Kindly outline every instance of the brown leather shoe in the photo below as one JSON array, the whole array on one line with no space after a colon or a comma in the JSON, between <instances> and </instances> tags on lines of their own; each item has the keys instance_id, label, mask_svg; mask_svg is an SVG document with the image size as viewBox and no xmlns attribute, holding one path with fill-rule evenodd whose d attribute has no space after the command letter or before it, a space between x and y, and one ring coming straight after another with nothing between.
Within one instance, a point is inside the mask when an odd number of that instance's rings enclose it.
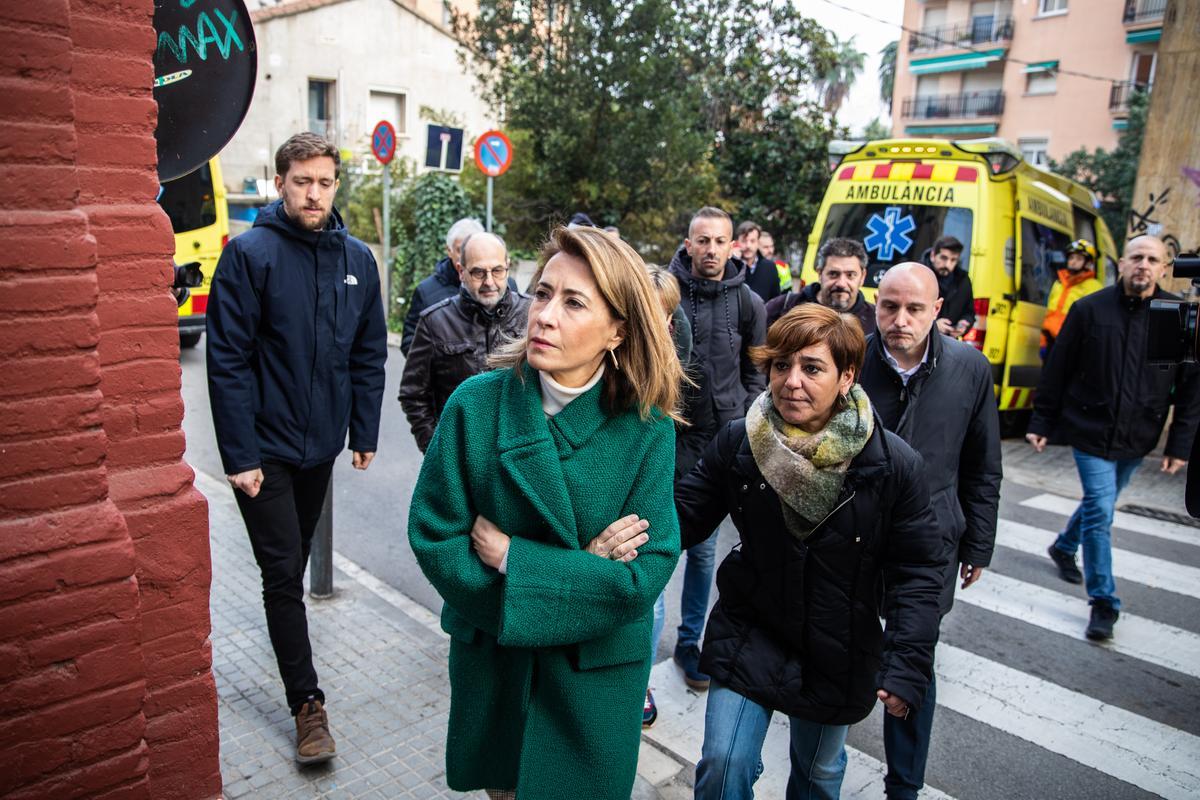
<instances>
[{"instance_id":1,"label":"brown leather shoe","mask_svg":"<svg viewBox=\"0 0 1200 800\"><path fill-rule=\"evenodd\" d=\"M302 764L312 764L327 761L336 756L336 746L329 730L327 716L322 703L316 700L310 700L303 705L296 717L297 738L296 761Z\"/></svg>"}]
</instances>

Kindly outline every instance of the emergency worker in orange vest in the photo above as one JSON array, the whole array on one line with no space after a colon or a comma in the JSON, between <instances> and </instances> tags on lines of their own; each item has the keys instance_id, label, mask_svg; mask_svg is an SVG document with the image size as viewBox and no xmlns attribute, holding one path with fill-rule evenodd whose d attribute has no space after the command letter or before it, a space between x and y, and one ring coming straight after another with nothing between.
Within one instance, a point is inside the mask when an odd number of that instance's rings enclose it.
<instances>
[{"instance_id":1,"label":"emergency worker in orange vest","mask_svg":"<svg viewBox=\"0 0 1200 800\"><path fill-rule=\"evenodd\" d=\"M1061 329L1070 308L1077 300L1102 288L1102 284L1096 277L1095 264L1097 251L1092 243L1084 239L1077 239L1066 248L1066 268L1058 270L1058 280L1051 289L1047 304L1047 312L1042 325L1041 356L1045 361Z\"/></svg>"}]
</instances>

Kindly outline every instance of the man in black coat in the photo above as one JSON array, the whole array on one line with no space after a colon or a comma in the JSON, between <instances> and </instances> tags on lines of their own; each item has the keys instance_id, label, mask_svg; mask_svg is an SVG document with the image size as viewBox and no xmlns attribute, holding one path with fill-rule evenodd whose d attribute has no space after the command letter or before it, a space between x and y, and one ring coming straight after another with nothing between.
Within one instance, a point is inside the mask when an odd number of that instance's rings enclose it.
<instances>
[{"instance_id":1,"label":"man in black coat","mask_svg":"<svg viewBox=\"0 0 1200 800\"><path fill-rule=\"evenodd\" d=\"M399 399L419 449L424 453L433 436L438 419L452 392L466 379L485 370L487 357L499 346L522 335L525 330L530 298L509 288L506 282L510 263L505 244L496 234L481 232L470 236L463 242L459 293L428 308L421 316L406 361L399 392Z\"/></svg>"},{"instance_id":2,"label":"man in black coat","mask_svg":"<svg viewBox=\"0 0 1200 800\"><path fill-rule=\"evenodd\" d=\"M931 267L936 273L942 305L937 317L937 326L940 333L960 339L974 325L976 318L974 307L973 289L969 275L961 266L961 255L964 249L963 243L953 236L943 236L936 241L930 252Z\"/></svg>"},{"instance_id":3,"label":"man in black coat","mask_svg":"<svg viewBox=\"0 0 1200 800\"><path fill-rule=\"evenodd\" d=\"M782 291L778 271L774 261L764 256L759 249L759 242L761 227L754 221L744 221L737 226L736 254L746 269L746 285L759 296L764 303L780 295Z\"/></svg>"},{"instance_id":4,"label":"man in black coat","mask_svg":"<svg viewBox=\"0 0 1200 800\"><path fill-rule=\"evenodd\" d=\"M868 256L862 244L856 240L847 238L833 238L824 243L818 253L817 262L818 282L807 286L798 291L788 292L766 303L767 329L778 319L796 306L808 302L817 302L837 311L855 316L862 327L864 335L869 335L876 330L875 306L867 301L860 290L865 279Z\"/></svg>"},{"instance_id":5,"label":"man in black coat","mask_svg":"<svg viewBox=\"0 0 1200 800\"><path fill-rule=\"evenodd\" d=\"M730 256L735 244L731 217L719 208L707 207L699 209L689 224L688 237L668 267L680 284L681 306L691 326L693 340L691 376L702 385L688 395L689 406L701 401L710 405L713 424L702 429L690 427L681 432L677 451L701 452L708 438L731 420L743 417L751 402L763 392L767 383L749 356L749 349L765 341L765 312L762 300L745 285L747 269ZM688 550L681 601L681 620L674 655L690 687L702 691L708 688L709 677L699 670L700 643L708 610L708 599L715 569L716 536Z\"/></svg>"},{"instance_id":6,"label":"man in black coat","mask_svg":"<svg viewBox=\"0 0 1200 800\"><path fill-rule=\"evenodd\" d=\"M446 234L446 255L437 262L432 274L420 281L414 291L404 320L400 352L407 357L421 314L428 308L443 300L458 295L460 286L459 263L463 242L471 235L484 231L483 227L476 219L465 218L455 221Z\"/></svg>"},{"instance_id":7,"label":"man in black coat","mask_svg":"<svg viewBox=\"0 0 1200 800\"><path fill-rule=\"evenodd\" d=\"M1172 404L1175 411L1160 470L1172 475L1187 463L1200 418L1200 375L1194 363L1164 367L1147 364L1149 306L1152 299L1179 299L1157 287L1169 262L1166 247L1159 238L1141 235L1128 242L1119 266L1121 277L1117 284L1081 298L1072 306L1040 377L1026 439L1040 453L1052 436L1072 447L1083 490L1083 500L1048 552L1063 579L1074 584L1085 580L1091 611L1086 637L1099 640L1110 639L1121 607L1112 573L1111 528L1117 498L1145 457L1156 445ZM1084 572L1081 576L1074 555L1082 544Z\"/></svg>"},{"instance_id":8,"label":"man in black coat","mask_svg":"<svg viewBox=\"0 0 1200 800\"><path fill-rule=\"evenodd\" d=\"M933 326L940 304L937 278L924 264L909 262L889 269L880 283L876 306L878 330L869 340L860 381L886 428L898 434L923 457L932 510L946 551L946 566L942 578L941 614L946 614L952 606L957 573L965 590L972 585L990 563L996 531L1001 480L1001 444L990 362L975 348L938 333ZM888 766L885 784L887 798L916 798L923 783L936 698L935 683L931 681L925 704L906 719L885 715L884 735Z\"/></svg>"},{"instance_id":9,"label":"man in black coat","mask_svg":"<svg viewBox=\"0 0 1200 800\"><path fill-rule=\"evenodd\" d=\"M340 163L339 150L317 135L303 132L288 139L277 152L275 185L281 199L261 210L251 231L232 240L223 252L213 280L207 315L207 370L211 409L222 462L247 528L253 552L262 574L264 602L269 633L297 730L296 759L303 764L324 761L335 755L308 637L302 578L335 458L346 445L347 431L355 469L366 470L376 453L387 346L378 270L368 247L349 235L333 205Z\"/></svg>"}]
</instances>

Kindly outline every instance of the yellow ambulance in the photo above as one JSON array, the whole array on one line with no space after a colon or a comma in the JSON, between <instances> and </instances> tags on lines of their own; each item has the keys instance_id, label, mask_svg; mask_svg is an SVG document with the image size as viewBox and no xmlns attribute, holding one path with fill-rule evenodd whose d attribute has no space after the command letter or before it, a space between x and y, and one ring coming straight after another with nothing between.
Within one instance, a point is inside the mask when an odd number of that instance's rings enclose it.
<instances>
[{"instance_id":1,"label":"yellow ambulance","mask_svg":"<svg viewBox=\"0 0 1200 800\"><path fill-rule=\"evenodd\" d=\"M163 184L158 201L170 219L175 236L175 264L199 262L204 278L202 286L192 289L189 297L179 309L179 328L181 348L196 347L205 329L207 304L212 280L221 252L229 237L229 219L225 188L218 159L214 157L206 164L186 175Z\"/></svg>"},{"instance_id":2,"label":"yellow ambulance","mask_svg":"<svg viewBox=\"0 0 1200 800\"><path fill-rule=\"evenodd\" d=\"M943 235L953 236L965 244L959 267L968 271L972 282L977 322L962 338L983 352L991 363L1002 422L1012 432L1022 431L1042 366L1039 347L1047 300L1071 241L1082 237L1098 245L1097 276L1106 285L1115 281L1117 252L1093 194L1080 184L1027 163L1012 145L1000 139L954 140L890 139L867 142L844 153L835 168L809 240L801 276L804 283L816 280L815 262L820 245L833 237L848 237L863 242L869 257L864 292L872 301L882 273L899 262L928 261L933 243Z\"/></svg>"}]
</instances>

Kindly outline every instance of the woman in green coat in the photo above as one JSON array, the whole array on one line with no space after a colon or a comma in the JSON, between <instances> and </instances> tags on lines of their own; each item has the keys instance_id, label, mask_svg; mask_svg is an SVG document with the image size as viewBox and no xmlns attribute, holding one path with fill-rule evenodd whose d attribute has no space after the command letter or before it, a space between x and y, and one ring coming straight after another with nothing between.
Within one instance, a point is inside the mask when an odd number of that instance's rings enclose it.
<instances>
[{"instance_id":1,"label":"woman in green coat","mask_svg":"<svg viewBox=\"0 0 1200 800\"><path fill-rule=\"evenodd\" d=\"M499 354L496 370L467 380L450 397L425 456L409 515L409 539L424 573L445 600L441 626L450 636L451 705L447 749L447 783L456 790L486 789L493 798L514 791L518 800L628 800L635 779L644 691L651 663L652 604L671 576L679 553L678 524L673 504L674 429L682 372L641 259L628 245L597 230L559 228L543 251L525 336Z\"/></svg>"}]
</instances>

